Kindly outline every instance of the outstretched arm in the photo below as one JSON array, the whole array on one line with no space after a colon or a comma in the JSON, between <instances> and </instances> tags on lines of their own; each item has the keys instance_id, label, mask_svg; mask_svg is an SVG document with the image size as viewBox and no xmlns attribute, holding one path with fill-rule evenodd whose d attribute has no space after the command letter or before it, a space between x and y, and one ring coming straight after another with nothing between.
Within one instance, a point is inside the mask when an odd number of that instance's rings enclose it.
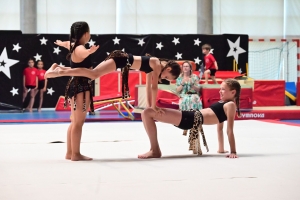
<instances>
[{"instance_id":1,"label":"outstretched arm","mask_svg":"<svg viewBox=\"0 0 300 200\"><path fill-rule=\"evenodd\" d=\"M230 146L230 154L226 157L233 158L238 158L236 150L235 139L233 131L234 124L234 120L236 111L236 107L234 103L233 102L229 102L224 105L224 109L227 116L227 133Z\"/></svg>"},{"instance_id":2,"label":"outstretched arm","mask_svg":"<svg viewBox=\"0 0 300 200\"><path fill-rule=\"evenodd\" d=\"M63 47L69 50L70 48L70 41L66 41L56 40L56 42L53 42L57 45Z\"/></svg>"},{"instance_id":3,"label":"outstretched arm","mask_svg":"<svg viewBox=\"0 0 300 200\"><path fill-rule=\"evenodd\" d=\"M218 123L217 125L218 141L219 146L218 153L226 153L229 151L225 151L224 148L224 140L223 127L224 123Z\"/></svg>"}]
</instances>

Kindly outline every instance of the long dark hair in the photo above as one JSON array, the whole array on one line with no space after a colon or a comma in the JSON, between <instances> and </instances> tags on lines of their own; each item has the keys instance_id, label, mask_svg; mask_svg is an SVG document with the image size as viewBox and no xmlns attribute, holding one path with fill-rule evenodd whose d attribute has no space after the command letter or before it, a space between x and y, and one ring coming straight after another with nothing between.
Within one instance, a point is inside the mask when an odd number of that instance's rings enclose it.
<instances>
[{"instance_id":1,"label":"long dark hair","mask_svg":"<svg viewBox=\"0 0 300 200\"><path fill-rule=\"evenodd\" d=\"M74 51L77 46L79 46L79 41L85 33L89 32L89 27L88 23L87 23L83 21L78 21L80 22L74 22L71 27L70 30L70 34L69 39L70 43L70 48L69 52L66 57L69 61L70 60L72 52ZM74 45L71 45L73 43L74 41Z\"/></svg>"},{"instance_id":2,"label":"long dark hair","mask_svg":"<svg viewBox=\"0 0 300 200\"><path fill-rule=\"evenodd\" d=\"M170 72L175 78L176 79L177 79L181 72L181 69L179 64L175 61L164 58L158 58L160 62L163 61L167 62L167 64L163 67L159 76L159 82L161 82L161 75L163 71L169 67L171 68ZM146 53L145 56L154 57L152 56L148 53Z\"/></svg>"},{"instance_id":3,"label":"long dark hair","mask_svg":"<svg viewBox=\"0 0 300 200\"><path fill-rule=\"evenodd\" d=\"M224 82L226 83L230 90L236 90L236 93L234 97L235 99L235 101L237 108L238 117L240 117L240 98L241 86L239 82L237 80L233 79L225 79Z\"/></svg>"}]
</instances>

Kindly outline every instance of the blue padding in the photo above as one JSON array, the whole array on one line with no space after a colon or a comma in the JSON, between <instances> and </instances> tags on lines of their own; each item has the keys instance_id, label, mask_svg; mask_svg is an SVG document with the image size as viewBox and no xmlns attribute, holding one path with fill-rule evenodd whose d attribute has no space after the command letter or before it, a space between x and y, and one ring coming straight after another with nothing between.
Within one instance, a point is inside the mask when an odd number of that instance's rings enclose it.
<instances>
[{"instance_id":1,"label":"blue padding","mask_svg":"<svg viewBox=\"0 0 300 200\"><path fill-rule=\"evenodd\" d=\"M296 86L295 82L286 82L285 85L285 90L287 91L294 96L296 96Z\"/></svg>"}]
</instances>

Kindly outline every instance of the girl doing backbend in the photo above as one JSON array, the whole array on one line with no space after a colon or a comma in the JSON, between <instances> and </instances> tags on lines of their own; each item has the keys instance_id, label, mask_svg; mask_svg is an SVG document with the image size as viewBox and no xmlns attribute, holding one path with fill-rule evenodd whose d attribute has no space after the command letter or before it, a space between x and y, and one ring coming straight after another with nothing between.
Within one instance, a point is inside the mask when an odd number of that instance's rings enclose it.
<instances>
[{"instance_id":1,"label":"girl doing backbend","mask_svg":"<svg viewBox=\"0 0 300 200\"><path fill-rule=\"evenodd\" d=\"M233 79L227 79L221 84L220 91L220 101L212 105L208 108L202 109L199 111L181 111L170 109L163 109L163 114L158 114L151 108L146 108L142 113L142 119L146 131L150 140L150 151L137 157L142 158L157 158L161 157L161 153L157 138L157 131L155 121L167 123L174 125L181 129L186 130L191 129L189 138L190 150L193 150L193 154L202 154L200 147L199 137L198 132L200 131L203 137L204 136L202 124L209 125L218 124L218 127L223 126L223 122L227 120L227 132L231 153L226 157L233 158L238 158L236 150L234 132L233 134L234 119L237 111L239 117L240 113L239 107L241 86L240 86L239 82ZM223 140L223 135L219 136L219 152L224 153ZM207 148L206 142L204 138L204 144Z\"/></svg>"}]
</instances>

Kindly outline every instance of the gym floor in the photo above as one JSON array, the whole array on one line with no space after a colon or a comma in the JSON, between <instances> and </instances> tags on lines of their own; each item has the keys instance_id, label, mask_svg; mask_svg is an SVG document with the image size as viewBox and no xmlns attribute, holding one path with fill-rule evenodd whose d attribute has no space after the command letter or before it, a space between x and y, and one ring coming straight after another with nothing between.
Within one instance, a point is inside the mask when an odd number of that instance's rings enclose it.
<instances>
[{"instance_id":1,"label":"gym floor","mask_svg":"<svg viewBox=\"0 0 300 200\"><path fill-rule=\"evenodd\" d=\"M203 126L210 151L206 152L202 145L203 156L194 156L188 149L188 138L182 135L182 131L173 126L157 122L158 135L163 155L160 159L139 160L136 156L149 150L149 143L147 135L141 122L114 122L86 123L83 128L83 134L81 148L83 154L94 158L94 161L82 162L72 162L64 159L66 151L66 134L68 123L0 123L0 134L0 199L41 199L45 200L62 199L107 199L111 200L134 199L152 200L169 199L179 200L186 199L203 199L207 200L224 199L236 200L265 199L280 200L284 199L299 200L300 196L298 189L300 178L300 120L291 122L274 121L238 120L235 124L235 133L236 143L239 159L227 159L224 154L218 154L216 126ZM230 149L226 138L225 139L225 148Z\"/></svg>"}]
</instances>

